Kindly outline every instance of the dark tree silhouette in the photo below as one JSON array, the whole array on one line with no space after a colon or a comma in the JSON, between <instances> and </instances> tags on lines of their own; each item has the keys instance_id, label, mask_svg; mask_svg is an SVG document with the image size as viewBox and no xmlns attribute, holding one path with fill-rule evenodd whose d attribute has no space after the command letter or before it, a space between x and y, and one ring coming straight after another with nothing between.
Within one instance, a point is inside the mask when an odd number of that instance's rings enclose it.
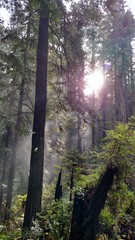
<instances>
[{"instance_id":1,"label":"dark tree silhouette","mask_svg":"<svg viewBox=\"0 0 135 240\"><path fill-rule=\"evenodd\" d=\"M31 153L30 170L27 196L23 227L23 232L31 227L33 221L36 217L36 213L41 211L42 186L43 180L43 176L44 154L44 132L46 117L47 90L47 72L48 50L48 4L49 4L47 0L40 0L40 10L39 31L38 36L37 59L36 82L35 104L34 113L33 127L32 144Z\"/></svg>"},{"instance_id":2,"label":"dark tree silhouette","mask_svg":"<svg viewBox=\"0 0 135 240\"><path fill-rule=\"evenodd\" d=\"M105 203L107 196L107 194L111 187L113 182L114 176L116 174L117 170L116 168L109 166L111 167L107 167L107 168L102 177L101 177L97 186L95 189L86 191L86 193L83 197L76 194L75 195L73 209L72 220L71 229L70 240L94 240L96 239L96 235L99 217L101 211Z\"/></svg>"},{"instance_id":3,"label":"dark tree silhouette","mask_svg":"<svg viewBox=\"0 0 135 240\"><path fill-rule=\"evenodd\" d=\"M62 170L61 170L58 176L58 179L56 184L55 195L55 201L61 199L62 197L62 189L61 180Z\"/></svg>"}]
</instances>

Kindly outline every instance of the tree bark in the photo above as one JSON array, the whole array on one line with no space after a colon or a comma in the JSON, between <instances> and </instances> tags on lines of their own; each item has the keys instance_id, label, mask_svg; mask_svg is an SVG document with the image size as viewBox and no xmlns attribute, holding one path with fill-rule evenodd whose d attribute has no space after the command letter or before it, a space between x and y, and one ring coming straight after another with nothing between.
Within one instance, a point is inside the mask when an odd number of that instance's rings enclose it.
<instances>
[{"instance_id":1,"label":"tree bark","mask_svg":"<svg viewBox=\"0 0 135 240\"><path fill-rule=\"evenodd\" d=\"M36 217L36 213L41 211L42 186L43 180L43 176L44 154L44 135L46 115L47 91L47 71L48 49L48 0L41 0L40 10L39 31L38 36L37 59L36 82L35 104L34 111L33 129L32 142L31 154L30 169L28 189L25 212L23 226L23 232L31 227L32 223ZM22 239L25 239L24 235Z\"/></svg>"}]
</instances>

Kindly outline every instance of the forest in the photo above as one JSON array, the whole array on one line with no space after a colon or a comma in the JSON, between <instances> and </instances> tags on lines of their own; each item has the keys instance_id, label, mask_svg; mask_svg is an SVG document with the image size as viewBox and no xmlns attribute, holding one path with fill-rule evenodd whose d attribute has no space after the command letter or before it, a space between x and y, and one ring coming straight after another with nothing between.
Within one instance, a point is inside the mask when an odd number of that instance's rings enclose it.
<instances>
[{"instance_id":1,"label":"forest","mask_svg":"<svg viewBox=\"0 0 135 240\"><path fill-rule=\"evenodd\" d=\"M0 240L125 240L135 240L135 18L125 0L2 0L0 6L7 15L7 22L0 17L0 125Z\"/></svg>"}]
</instances>

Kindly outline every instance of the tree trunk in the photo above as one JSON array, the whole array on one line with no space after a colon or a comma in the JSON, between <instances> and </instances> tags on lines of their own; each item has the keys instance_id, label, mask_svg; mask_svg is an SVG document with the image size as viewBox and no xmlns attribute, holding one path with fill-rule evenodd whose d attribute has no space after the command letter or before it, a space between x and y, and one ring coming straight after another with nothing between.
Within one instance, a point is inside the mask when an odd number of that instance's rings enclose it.
<instances>
[{"instance_id":1,"label":"tree trunk","mask_svg":"<svg viewBox=\"0 0 135 240\"><path fill-rule=\"evenodd\" d=\"M40 10L39 31L38 36L37 59L36 83L35 103L34 114L33 126L32 145L31 153L30 170L28 188L28 192L27 196L25 212L23 226L23 232L31 227L32 223L36 217L36 213L41 211L41 204L42 190L43 176L44 154L44 135L46 115L47 90L47 71L48 49L48 0L41 0ZM22 237L25 239L25 236Z\"/></svg>"},{"instance_id":2,"label":"tree trunk","mask_svg":"<svg viewBox=\"0 0 135 240\"><path fill-rule=\"evenodd\" d=\"M13 141L12 154L10 164L8 180L7 195L6 200L5 213L4 220L8 220L10 216L11 203L12 199L13 185L14 176L15 172L16 160L17 151L18 137L18 131L20 127L22 111L23 100L24 94L24 85L25 83L23 78L22 81L20 89L20 97L18 105L17 120L16 119L15 133Z\"/></svg>"},{"instance_id":3,"label":"tree trunk","mask_svg":"<svg viewBox=\"0 0 135 240\"><path fill-rule=\"evenodd\" d=\"M123 100L125 108L125 118L126 122L128 122L129 116L129 109L128 94L128 85L126 75L126 65L125 58L126 60L125 49L124 44L123 42L121 49L122 53L120 54L122 54L121 58L122 60L121 73L124 87L123 92L124 90L123 96Z\"/></svg>"},{"instance_id":4,"label":"tree trunk","mask_svg":"<svg viewBox=\"0 0 135 240\"><path fill-rule=\"evenodd\" d=\"M73 194L72 193L74 185L74 169L72 165L71 175L70 184L70 201L72 201L72 196Z\"/></svg>"},{"instance_id":5,"label":"tree trunk","mask_svg":"<svg viewBox=\"0 0 135 240\"><path fill-rule=\"evenodd\" d=\"M62 170L61 170L58 176L58 178L55 191L55 201L56 201L62 198L62 189L61 180Z\"/></svg>"},{"instance_id":6,"label":"tree trunk","mask_svg":"<svg viewBox=\"0 0 135 240\"><path fill-rule=\"evenodd\" d=\"M100 179L96 189L92 190L86 190L85 196L79 196L76 194L75 196L73 208L72 220L71 229L70 240L95 240L96 238L96 232L98 224L99 216L101 211L104 206L105 202L107 198L107 194L111 187L113 182L114 176L116 172L116 168L110 167L108 167L103 175Z\"/></svg>"},{"instance_id":7,"label":"tree trunk","mask_svg":"<svg viewBox=\"0 0 135 240\"><path fill-rule=\"evenodd\" d=\"M4 215L3 200L4 188L3 184L6 184L6 177L8 165L9 155L7 151L7 150L9 147L9 143L10 139L9 141L11 134L11 126L6 126L6 133L3 138L4 139L4 143L5 151L3 155L3 162L2 167L3 165L2 174L0 188L0 219L3 219Z\"/></svg>"},{"instance_id":8,"label":"tree trunk","mask_svg":"<svg viewBox=\"0 0 135 240\"><path fill-rule=\"evenodd\" d=\"M95 147L97 142L96 139L97 141L96 136L96 116L95 112L96 108L95 102L96 104L95 99L95 92L93 92L92 99L91 98L92 102L93 110L94 114L92 116L92 145L93 149ZM93 74L95 70L95 61L96 45L96 33L94 29L93 28L92 37L92 52L91 67Z\"/></svg>"},{"instance_id":9,"label":"tree trunk","mask_svg":"<svg viewBox=\"0 0 135 240\"><path fill-rule=\"evenodd\" d=\"M24 94L26 69L27 63L28 51L28 47L30 31L30 21L29 21L27 29L27 38L26 47L25 49L23 62L24 64L24 74L22 77L22 81L20 87L20 92L18 105L16 123L15 128L14 132L15 131L13 140L12 151L11 159L10 163L8 180L8 184L6 201L5 212L4 220L8 220L10 217L10 212L12 199L13 185L15 170L16 164L17 148L19 135L19 131L21 123L22 111Z\"/></svg>"},{"instance_id":10,"label":"tree trunk","mask_svg":"<svg viewBox=\"0 0 135 240\"><path fill-rule=\"evenodd\" d=\"M77 135L78 141L78 145L77 143L78 147L78 151L80 152L81 155L82 151L82 139L80 131L81 131L81 119L78 114L77 118L78 122L77 123L77 133L78 137Z\"/></svg>"},{"instance_id":11,"label":"tree trunk","mask_svg":"<svg viewBox=\"0 0 135 240\"><path fill-rule=\"evenodd\" d=\"M116 43L114 46L114 84L115 100L115 121L119 122L126 122L126 112L125 99L123 85L124 81L123 80L123 68L122 64L123 58L121 55L121 65L119 68L119 58L116 47Z\"/></svg>"},{"instance_id":12,"label":"tree trunk","mask_svg":"<svg viewBox=\"0 0 135 240\"><path fill-rule=\"evenodd\" d=\"M135 85L134 76L133 65L133 61L132 50L133 52L131 42L132 41L130 38L130 67L129 72L130 70L131 85L131 105L129 115L130 116L135 114Z\"/></svg>"},{"instance_id":13,"label":"tree trunk","mask_svg":"<svg viewBox=\"0 0 135 240\"><path fill-rule=\"evenodd\" d=\"M101 138L105 138L106 134L107 126L107 94L106 89L104 86L102 93L102 97L101 108L102 122L102 123Z\"/></svg>"},{"instance_id":14,"label":"tree trunk","mask_svg":"<svg viewBox=\"0 0 135 240\"><path fill-rule=\"evenodd\" d=\"M96 129L97 128L96 124L97 126L96 121L96 113L95 109L96 111L95 102L95 93L93 93L92 98L92 104L94 113L92 117L92 147L94 148L96 146L97 142Z\"/></svg>"},{"instance_id":15,"label":"tree trunk","mask_svg":"<svg viewBox=\"0 0 135 240\"><path fill-rule=\"evenodd\" d=\"M101 121L101 133L100 138L105 138L106 134L107 126L107 82L102 89L102 96L101 105L100 109L102 118ZM106 83L105 72L105 55L104 50L105 52L105 47L103 43L103 56L102 55L103 61L103 74L104 80ZM103 42L105 41L104 35L103 37Z\"/></svg>"}]
</instances>

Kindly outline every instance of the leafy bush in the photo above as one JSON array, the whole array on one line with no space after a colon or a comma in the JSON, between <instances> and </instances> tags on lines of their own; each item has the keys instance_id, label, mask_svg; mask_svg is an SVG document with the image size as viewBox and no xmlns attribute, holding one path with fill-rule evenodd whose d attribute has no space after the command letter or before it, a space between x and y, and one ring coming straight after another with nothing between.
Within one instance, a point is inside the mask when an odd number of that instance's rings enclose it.
<instances>
[{"instance_id":1,"label":"leafy bush","mask_svg":"<svg viewBox=\"0 0 135 240\"><path fill-rule=\"evenodd\" d=\"M49 239L56 240L68 240L69 238L70 227L71 219L71 203L66 199L62 199L55 202L55 201L50 202L47 207L44 207L44 211L39 216L40 225L44 230L46 236L49 236Z\"/></svg>"},{"instance_id":2,"label":"leafy bush","mask_svg":"<svg viewBox=\"0 0 135 240\"><path fill-rule=\"evenodd\" d=\"M119 171L119 178L124 177L126 177L130 170L131 165L131 161L135 155L135 132L130 126L130 124L123 124L119 123L114 129L115 130L111 130L107 131L107 135L105 139L105 144L104 144L102 156L105 160L108 163L118 167Z\"/></svg>"},{"instance_id":3,"label":"leafy bush","mask_svg":"<svg viewBox=\"0 0 135 240\"><path fill-rule=\"evenodd\" d=\"M102 223L102 227L103 231L111 231L111 230L116 223L116 221L113 215L110 211L109 207L108 206L104 206L106 207L102 210L100 217L100 223Z\"/></svg>"}]
</instances>

